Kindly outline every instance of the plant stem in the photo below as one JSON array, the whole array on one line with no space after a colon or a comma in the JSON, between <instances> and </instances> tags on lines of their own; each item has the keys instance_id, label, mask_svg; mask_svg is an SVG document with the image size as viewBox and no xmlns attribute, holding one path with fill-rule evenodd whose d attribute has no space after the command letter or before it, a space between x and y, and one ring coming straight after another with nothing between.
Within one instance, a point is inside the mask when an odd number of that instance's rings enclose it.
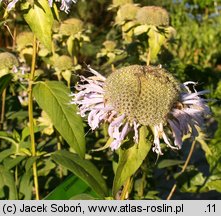
<instances>
[{"instance_id":1,"label":"plant stem","mask_svg":"<svg viewBox=\"0 0 221 216\"><path fill-rule=\"evenodd\" d=\"M147 55L146 64L147 66L150 65L150 57L151 51L149 47L147 50Z\"/></svg>"},{"instance_id":2,"label":"plant stem","mask_svg":"<svg viewBox=\"0 0 221 216\"><path fill-rule=\"evenodd\" d=\"M37 47L36 36L34 36L33 43L33 52L32 59L31 70L29 78L28 95L28 105L29 123L30 133L31 145L31 149L32 157L35 157L36 155L35 137L34 134L34 127L33 108L33 84L35 71L36 59ZM38 181L37 168L37 164L36 160L33 164L33 173L35 192L36 200L39 200L39 190Z\"/></svg>"},{"instance_id":3,"label":"plant stem","mask_svg":"<svg viewBox=\"0 0 221 216\"><path fill-rule=\"evenodd\" d=\"M2 100L1 113L0 128L0 130L3 130L4 124L4 120L5 110L5 106L6 92L6 88L5 88L2 93Z\"/></svg>"},{"instance_id":4,"label":"plant stem","mask_svg":"<svg viewBox=\"0 0 221 216\"><path fill-rule=\"evenodd\" d=\"M62 141L59 133L56 129L54 129L56 134L57 142L57 149L58 151L61 150L61 145ZM59 165L59 176L61 180L63 176L63 174L62 167L63 166Z\"/></svg>"},{"instance_id":5,"label":"plant stem","mask_svg":"<svg viewBox=\"0 0 221 216\"><path fill-rule=\"evenodd\" d=\"M122 191L122 193L120 197L120 200L124 200L128 198L129 192L128 192L130 185L131 182L130 177L129 177L126 182Z\"/></svg>"},{"instance_id":6,"label":"plant stem","mask_svg":"<svg viewBox=\"0 0 221 216\"><path fill-rule=\"evenodd\" d=\"M195 139L192 143L188 156L183 167L182 168L182 169L179 175L180 175L184 172L185 172L186 169L188 165L190 160L193 153L194 148L195 148L196 141ZM169 195L168 194L167 200L170 200L175 192L177 187L177 183L175 183L172 188Z\"/></svg>"}]
</instances>

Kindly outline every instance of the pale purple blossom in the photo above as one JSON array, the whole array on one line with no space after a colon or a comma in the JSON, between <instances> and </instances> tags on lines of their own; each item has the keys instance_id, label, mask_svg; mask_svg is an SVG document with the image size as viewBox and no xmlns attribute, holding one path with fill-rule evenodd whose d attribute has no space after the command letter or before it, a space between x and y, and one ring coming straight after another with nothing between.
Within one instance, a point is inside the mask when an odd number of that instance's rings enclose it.
<instances>
[{"instance_id":1,"label":"pale purple blossom","mask_svg":"<svg viewBox=\"0 0 221 216\"><path fill-rule=\"evenodd\" d=\"M15 4L20 0L14 0L10 1L10 2L7 6L6 10L9 11L14 7L15 7ZM0 4L2 1L3 0L0 0Z\"/></svg>"},{"instance_id":2,"label":"pale purple blossom","mask_svg":"<svg viewBox=\"0 0 221 216\"><path fill-rule=\"evenodd\" d=\"M200 97L200 96L209 92L206 90L197 92L194 86L198 83L188 81L181 85L182 91L180 95L180 102L179 100L180 105L176 107L172 108L172 109L168 115L167 119L167 123L166 127L170 126L169 127L172 133L174 140L174 145L171 144L168 137L164 131L163 124L155 125L153 129L154 139L154 144L153 151L159 154L163 154L160 147L160 138L162 138L166 144L170 147L174 149L180 149L182 146L182 140L183 136L191 133L193 138L198 135L198 131L196 126L201 127L203 124L204 120L203 116L210 114L210 110L206 103L208 100ZM191 92L189 85L193 85L194 92Z\"/></svg>"},{"instance_id":3,"label":"pale purple blossom","mask_svg":"<svg viewBox=\"0 0 221 216\"><path fill-rule=\"evenodd\" d=\"M129 131L133 128L135 132L134 139L136 143L138 140L138 125L135 121L132 125L127 122L125 114L118 114L111 105L105 104L104 97L104 90L103 88L106 78L91 68L89 68L90 72L94 75L87 78L80 76L81 82L84 84L79 84L75 87L79 92L75 94L72 94L73 98L72 103L79 105L79 113L83 118L88 112L88 123L92 130L98 128L101 123L105 121L110 123L108 128L108 132L110 136L113 140L110 146L112 150L118 149L119 147L125 139Z\"/></svg>"},{"instance_id":4,"label":"pale purple blossom","mask_svg":"<svg viewBox=\"0 0 221 216\"><path fill-rule=\"evenodd\" d=\"M59 2L61 3L60 10L66 12L64 13L68 13L70 12L70 8L72 3L77 3L77 0L55 0L55 2ZM19 0L12 0L7 6L6 10L9 11L13 9L11 8L14 8L16 4ZM53 2L54 0L50 0L48 1L50 6L51 8L53 4ZM3 0L0 0L0 4L2 1Z\"/></svg>"},{"instance_id":5,"label":"pale purple blossom","mask_svg":"<svg viewBox=\"0 0 221 216\"><path fill-rule=\"evenodd\" d=\"M106 103L104 96L105 94L104 87L106 78L93 69L89 67L89 71L94 75L86 78L84 76L80 76L80 82L76 87L77 93L71 95L73 96L71 103L75 104L79 106L79 113L83 118L88 114L87 120L90 127L94 130L99 127L102 122L109 122L108 133L112 140L110 146L112 150L118 149L127 137L129 131L132 131L134 135L134 140L137 144L139 140L139 127L141 126L136 119L128 121L126 114L117 112L111 104ZM179 101L173 107L166 117L166 121L151 127L154 137L152 150L158 154L162 154L160 143L161 139L169 147L173 149L180 149L182 146L182 139L184 135L190 134L195 138L198 134L196 126L202 127L204 116L210 113L210 108L206 105L207 100L200 97L202 95L209 92L207 91L201 91L197 92L195 89L196 82L186 82L181 85L181 91ZM189 87L191 84L193 88L193 93ZM173 138L174 142L171 142L171 138Z\"/></svg>"},{"instance_id":6,"label":"pale purple blossom","mask_svg":"<svg viewBox=\"0 0 221 216\"><path fill-rule=\"evenodd\" d=\"M70 8L72 3L77 3L77 0L55 0L55 2L61 2L60 10L66 12L64 13L69 13L70 12ZM53 4L53 0L49 0L49 4L51 8Z\"/></svg>"}]
</instances>

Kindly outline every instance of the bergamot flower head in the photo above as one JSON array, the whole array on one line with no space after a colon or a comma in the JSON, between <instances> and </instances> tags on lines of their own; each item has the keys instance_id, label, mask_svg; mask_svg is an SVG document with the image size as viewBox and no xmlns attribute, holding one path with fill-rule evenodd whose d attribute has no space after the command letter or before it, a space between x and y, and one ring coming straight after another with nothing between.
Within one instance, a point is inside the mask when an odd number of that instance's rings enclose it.
<instances>
[{"instance_id":1,"label":"bergamot flower head","mask_svg":"<svg viewBox=\"0 0 221 216\"><path fill-rule=\"evenodd\" d=\"M138 130L141 125L147 126L151 128L154 136L153 147L153 151L158 154L162 154L160 143L160 139L172 149L180 149L182 145L182 137L191 133L193 137L197 135L197 127L202 125L204 115L211 113L206 103L206 99L199 97L208 91L201 91L197 92L195 88L196 82L188 82L181 84L169 73L161 67L149 66L131 65L117 70L111 74L106 78L96 71L89 67L90 72L94 75L88 77L80 76L80 83L77 84L76 89L78 93L73 94L72 103L79 105L79 114L83 117L87 115L88 123L93 130L99 127L100 124L105 121L109 123L108 132L112 140L110 146L112 150L118 149L126 138L129 132L133 132L135 144L139 141L139 132ZM171 142L171 137L175 141Z\"/></svg>"}]
</instances>

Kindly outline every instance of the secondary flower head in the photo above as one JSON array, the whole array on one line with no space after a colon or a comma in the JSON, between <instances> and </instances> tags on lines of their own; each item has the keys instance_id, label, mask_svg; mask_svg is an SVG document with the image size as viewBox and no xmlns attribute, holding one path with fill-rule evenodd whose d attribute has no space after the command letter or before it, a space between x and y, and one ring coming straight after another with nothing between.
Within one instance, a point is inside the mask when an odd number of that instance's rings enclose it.
<instances>
[{"instance_id":1,"label":"secondary flower head","mask_svg":"<svg viewBox=\"0 0 221 216\"><path fill-rule=\"evenodd\" d=\"M108 132L113 141L110 145L111 150L118 149L123 142L130 131L134 132L134 141L138 144L139 137L138 128L142 125L149 126L154 134L153 151L158 154L162 154L160 143L161 138L169 147L176 149L180 149L182 145L182 137L190 132L195 137L197 134L196 126L201 126L203 122L203 116L209 114L210 110L206 104L206 99L199 97L208 91L203 91L197 92L194 86L197 84L193 82L188 82L181 84L170 74L164 69L160 67L132 65L117 70L111 74L106 78L93 69L89 68L90 72L94 75L87 78L80 76L81 82L75 87L79 92L73 95L72 103L79 105L79 113L83 118L88 112L88 123L93 130L99 127L100 123L105 121L109 123ZM193 92L189 89L191 84L193 88ZM171 142L171 135L175 141Z\"/></svg>"}]
</instances>

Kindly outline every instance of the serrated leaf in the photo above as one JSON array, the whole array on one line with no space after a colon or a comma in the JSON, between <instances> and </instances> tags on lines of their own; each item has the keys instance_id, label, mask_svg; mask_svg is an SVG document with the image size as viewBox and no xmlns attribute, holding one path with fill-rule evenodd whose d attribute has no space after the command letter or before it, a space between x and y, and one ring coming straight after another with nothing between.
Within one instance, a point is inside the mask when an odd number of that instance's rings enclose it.
<instances>
[{"instance_id":1,"label":"serrated leaf","mask_svg":"<svg viewBox=\"0 0 221 216\"><path fill-rule=\"evenodd\" d=\"M12 74L7 74L1 77L0 78L0 95L1 95L3 91L8 85L13 77Z\"/></svg>"},{"instance_id":2,"label":"serrated leaf","mask_svg":"<svg viewBox=\"0 0 221 216\"><path fill-rule=\"evenodd\" d=\"M204 184L206 179L205 178L203 175L203 173L199 172L200 171L194 168L189 169L191 170L187 170L181 174L177 174L177 179L176 177L177 183L179 187L182 192L190 192L195 193L199 188L200 187ZM201 191L205 188L201 188L203 189L199 191Z\"/></svg>"},{"instance_id":3,"label":"serrated leaf","mask_svg":"<svg viewBox=\"0 0 221 216\"><path fill-rule=\"evenodd\" d=\"M17 192L15 184L15 181L13 176L11 172L6 169L2 166L0 166L0 190L4 191L5 199L8 199L13 200L17 199Z\"/></svg>"},{"instance_id":4,"label":"serrated leaf","mask_svg":"<svg viewBox=\"0 0 221 216\"><path fill-rule=\"evenodd\" d=\"M25 196L23 197L21 198L25 200L30 200L32 196L32 188L33 190L32 185L33 187L32 174L33 173L32 169L30 169L26 172L22 174L19 185L19 191L22 196Z\"/></svg>"},{"instance_id":5,"label":"serrated leaf","mask_svg":"<svg viewBox=\"0 0 221 216\"><path fill-rule=\"evenodd\" d=\"M178 160L174 160L166 159L164 160L163 160L159 162L157 167L160 169L161 169L172 166L183 164L185 161Z\"/></svg>"},{"instance_id":6,"label":"serrated leaf","mask_svg":"<svg viewBox=\"0 0 221 216\"><path fill-rule=\"evenodd\" d=\"M205 140L199 137L198 136L197 140L200 144L206 155L207 155L211 156L212 154L212 153L208 145L205 141Z\"/></svg>"},{"instance_id":7,"label":"serrated leaf","mask_svg":"<svg viewBox=\"0 0 221 216\"><path fill-rule=\"evenodd\" d=\"M62 82L54 81L49 81L45 82L40 82L36 84L33 90L34 97L35 97L37 102L42 109L47 113L56 129L63 137L67 142L75 151L77 153L83 158L85 153L85 142L83 125L81 117L77 114L77 110L75 105L70 105L70 91Z\"/></svg>"},{"instance_id":8,"label":"serrated leaf","mask_svg":"<svg viewBox=\"0 0 221 216\"><path fill-rule=\"evenodd\" d=\"M156 60L158 54L159 54L161 47L165 41L166 39L166 37L155 28L157 27L153 27L153 29L152 27L148 33L149 38L148 41L150 52L150 59L152 62Z\"/></svg>"},{"instance_id":9,"label":"serrated leaf","mask_svg":"<svg viewBox=\"0 0 221 216\"><path fill-rule=\"evenodd\" d=\"M33 167L34 162L36 162L39 157L35 156L30 156L27 160L25 165L25 169L27 173L30 169L31 171L32 165Z\"/></svg>"},{"instance_id":10,"label":"serrated leaf","mask_svg":"<svg viewBox=\"0 0 221 216\"><path fill-rule=\"evenodd\" d=\"M98 170L90 161L83 159L76 154L69 152L65 150L61 150L63 151L58 151L52 154L52 159L59 164L63 166L72 172L77 176L83 180L85 182L102 198L103 198L108 195L106 184L102 176Z\"/></svg>"},{"instance_id":11,"label":"serrated leaf","mask_svg":"<svg viewBox=\"0 0 221 216\"><path fill-rule=\"evenodd\" d=\"M72 175L67 178L50 193L43 199L46 200L65 200L74 199L74 197L83 194L85 194L92 197L97 198L97 197L90 187L83 181L79 178L73 175Z\"/></svg>"},{"instance_id":12,"label":"serrated leaf","mask_svg":"<svg viewBox=\"0 0 221 216\"><path fill-rule=\"evenodd\" d=\"M134 35L137 36L144 33L147 33L151 26L144 24L145 25L140 25L135 27L134 30Z\"/></svg>"},{"instance_id":13,"label":"serrated leaf","mask_svg":"<svg viewBox=\"0 0 221 216\"><path fill-rule=\"evenodd\" d=\"M215 180L213 181L207 182L206 186L211 190L215 190L221 193L221 180Z\"/></svg>"},{"instance_id":14,"label":"serrated leaf","mask_svg":"<svg viewBox=\"0 0 221 216\"><path fill-rule=\"evenodd\" d=\"M39 169L38 170L38 176L48 176L51 170L53 170L56 166L57 165L53 162L52 161L51 159L48 159L44 161L42 159L41 162L42 163L44 164L40 166L43 168Z\"/></svg>"},{"instance_id":15,"label":"serrated leaf","mask_svg":"<svg viewBox=\"0 0 221 216\"><path fill-rule=\"evenodd\" d=\"M67 40L67 48L68 52L72 57L73 53L74 40L73 36L70 36Z\"/></svg>"},{"instance_id":16,"label":"serrated leaf","mask_svg":"<svg viewBox=\"0 0 221 216\"><path fill-rule=\"evenodd\" d=\"M120 156L113 185L113 196L115 197L116 194L120 188L125 182L128 178L134 174L141 165L148 153L151 148L150 135L147 130L146 126L142 126L139 130L139 143L135 144L131 147L127 149L121 149L120 152Z\"/></svg>"},{"instance_id":17,"label":"serrated leaf","mask_svg":"<svg viewBox=\"0 0 221 216\"><path fill-rule=\"evenodd\" d=\"M24 16L25 21L27 22L32 31L36 36L41 43L48 49L51 51L52 45L52 28L53 22L54 20L53 15L47 0L42 0L40 1L35 1L33 6L26 2L21 5L22 9L25 11Z\"/></svg>"},{"instance_id":18,"label":"serrated leaf","mask_svg":"<svg viewBox=\"0 0 221 216\"><path fill-rule=\"evenodd\" d=\"M26 158L25 156L18 156L15 158L9 158L5 159L3 165L4 163L4 167L8 170L12 169L14 167L20 163L20 162Z\"/></svg>"},{"instance_id":19,"label":"serrated leaf","mask_svg":"<svg viewBox=\"0 0 221 216\"><path fill-rule=\"evenodd\" d=\"M11 134L8 133L3 131L0 131L0 139L6 140L7 141L11 143L12 144L17 145L18 143L17 144L16 140L13 139Z\"/></svg>"},{"instance_id":20,"label":"serrated leaf","mask_svg":"<svg viewBox=\"0 0 221 216\"><path fill-rule=\"evenodd\" d=\"M16 150L13 146L12 148L6 149L0 152L0 162L1 162L6 158L11 155L15 153Z\"/></svg>"}]
</instances>

